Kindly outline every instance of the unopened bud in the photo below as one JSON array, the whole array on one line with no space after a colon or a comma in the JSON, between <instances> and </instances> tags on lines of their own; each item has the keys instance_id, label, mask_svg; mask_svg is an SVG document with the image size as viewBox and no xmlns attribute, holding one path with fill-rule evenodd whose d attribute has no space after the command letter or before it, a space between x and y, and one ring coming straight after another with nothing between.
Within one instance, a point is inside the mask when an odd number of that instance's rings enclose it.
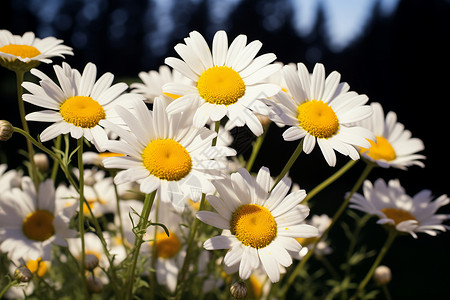
<instances>
[{"instance_id":1,"label":"unopened bud","mask_svg":"<svg viewBox=\"0 0 450 300\"><path fill-rule=\"evenodd\" d=\"M36 153L33 157L35 164L39 171L43 173L47 171L49 168L49 161L47 155L43 153Z\"/></svg>"},{"instance_id":2,"label":"unopened bud","mask_svg":"<svg viewBox=\"0 0 450 300\"><path fill-rule=\"evenodd\" d=\"M32 279L33 275L31 271L25 266L23 266L17 268L14 273L14 279L20 282L28 282Z\"/></svg>"},{"instance_id":3,"label":"unopened bud","mask_svg":"<svg viewBox=\"0 0 450 300\"><path fill-rule=\"evenodd\" d=\"M244 281L238 281L234 283L233 283L231 287L230 288L230 292L232 296L236 299L242 299L246 297L247 293L247 287Z\"/></svg>"},{"instance_id":4,"label":"unopened bud","mask_svg":"<svg viewBox=\"0 0 450 300\"><path fill-rule=\"evenodd\" d=\"M392 277L390 268L386 266L382 265L380 265L375 269L374 276L373 278L376 284L380 286L388 284L391 280Z\"/></svg>"},{"instance_id":5,"label":"unopened bud","mask_svg":"<svg viewBox=\"0 0 450 300\"><path fill-rule=\"evenodd\" d=\"M99 262L99 260L96 255L92 254L86 254L85 257L85 268L90 271L94 269L98 266Z\"/></svg>"},{"instance_id":6,"label":"unopened bud","mask_svg":"<svg viewBox=\"0 0 450 300\"><path fill-rule=\"evenodd\" d=\"M9 140L12 136L14 131L14 128L10 122L5 120L0 120L0 141L5 141Z\"/></svg>"},{"instance_id":7,"label":"unopened bud","mask_svg":"<svg viewBox=\"0 0 450 300\"><path fill-rule=\"evenodd\" d=\"M87 287L90 293L98 293L102 292L103 288L103 284L100 279L94 276L90 276L86 279L87 281Z\"/></svg>"}]
</instances>

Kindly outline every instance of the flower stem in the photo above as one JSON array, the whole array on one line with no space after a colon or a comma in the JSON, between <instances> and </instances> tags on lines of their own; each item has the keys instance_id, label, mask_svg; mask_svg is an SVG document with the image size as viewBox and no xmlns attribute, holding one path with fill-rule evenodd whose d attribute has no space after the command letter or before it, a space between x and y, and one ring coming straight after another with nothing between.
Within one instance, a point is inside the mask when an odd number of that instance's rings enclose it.
<instances>
[{"instance_id":1,"label":"flower stem","mask_svg":"<svg viewBox=\"0 0 450 300\"><path fill-rule=\"evenodd\" d=\"M312 198L321 191L327 187L339 178L344 174L356 164L357 160L350 160L349 162L336 172L320 184L310 191L302 202L302 204L305 204Z\"/></svg>"},{"instance_id":2,"label":"flower stem","mask_svg":"<svg viewBox=\"0 0 450 300\"><path fill-rule=\"evenodd\" d=\"M22 99L23 93L23 89L22 85L24 76L24 71L17 70L16 72L15 70L16 76L17 92L18 100L19 112L23 130L29 134L30 133L29 128L27 122L25 118L25 108L23 98ZM30 165L30 176L32 179L34 184L37 192L39 186L39 182L37 174L37 170L36 165L34 161L34 150L31 142L27 138L26 142Z\"/></svg>"},{"instance_id":3,"label":"flower stem","mask_svg":"<svg viewBox=\"0 0 450 300\"><path fill-rule=\"evenodd\" d=\"M290 169L295 162L298 157L302 151L303 147L303 139L301 139L294 152L282 170L280 174L276 180L271 190L273 190L278 183L280 182Z\"/></svg>"},{"instance_id":4,"label":"flower stem","mask_svg":"<svg viewBox=\"0 0 450 300\"><path fill-rule=\"evenodd\" d=\"M257 156L258 156L260 149L263 143L268 131L270 123L269 124L265 129L262 135L259 136L254 143L251 155L246 165L246 169L250 172L252 168Z\"/></svg>"},{"instance_id":5,"label":"flower stem","mask_svg":"<svg viewBox=\"0 0 450 300\"><path fill-rule=\"evenodd\" d=\"M212 145L213 147L216 146L218 137L218 133L220 128L220 121L216 121L215 123L215 127L214 129L217 135L216 136L212 141Z\"/></svg>"},{"instance_id":6,"label":"flower stem","mask_svg":"<svg viewBox=\"0 0 450 300\"><path fill-rule=\"evenodd\" d=\"M148 221L150 213L156 194L156 190L151 193L146 195L144 202L144 204L140 218L140 220L137 226L138 227L136 235L133 249L133 253L131 265L128 270L125 288L126 297L124 298L129 300L133 299L133 288L136 269L137 262L141 246L143 241L143 237L147 228L149 221Z\"/></svg>"},{"instance_id":7,"label":"flower stem","mask_svg":"<svg viewBox=\"0 0 450 300\"><path fill-rule=\"evenodd\" d=\"M9 279L11 280L0 292L0 298L4 297L3 296L9 289L11 287L20 282L16 280L13 280Z\"/></svg>"},{"instance_id":8,"label":"flower stem","mask_svg":"<svg viewBox=\"0 0 450 300\"><path fill-rule=\"evenodd\" d=\"M195 218L191 227L187 243L186 254L182 267L178 275L177 284L177 288L175 293L176 295L176 299L182 299L182 296L185 285L185 276L187 273L189 268L194 242L199 224L200 224L200 220L197 218ZM206 203L206 196L203 192L200 204L199 211L204 210Z\"/></svg>"},{"instance_id":9,"label":"flower stem","mask_svg":"<svg viewBox=\"0 0 450 300\"><path fill-rule=\"evenodd\" d=\"M389 230L387 239L384 245L380 251L372 266L364 278L359 285L355 293L350 300L356 300L361 292L362 292L372 277L375 271L375 270L379 265L391 246L398 234L398 231L393 228L390 228Z\"/></svg>"},{"instance_id":10,"label":"flower stem","mask_svg":"<svg viewBox=\"0 0 450 300\"><path fill-rule=\"evenodd\" d=\"M358 180L355 184L350 192L333 217L331 223L327 228L318 238L314 243L312 247L308 253L302 259L288 278L287 282L280 291L280 298L284 298L289 288L293 283L303 267L312 255L320 241L325 237L337 222L339 218L345 210L350 200L353 195L361 186L373 168L374 168L375 164L368 164L364 170Z\"/></svg>"}]
</instances>

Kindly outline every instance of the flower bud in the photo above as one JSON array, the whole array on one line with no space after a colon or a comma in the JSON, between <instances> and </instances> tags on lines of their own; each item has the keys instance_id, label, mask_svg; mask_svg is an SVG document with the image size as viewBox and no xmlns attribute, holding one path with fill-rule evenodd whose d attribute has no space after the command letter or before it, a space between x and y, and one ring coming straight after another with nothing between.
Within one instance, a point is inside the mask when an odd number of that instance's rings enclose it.
<instances>
[{"instance_id":1,"label":"flower bud","mask_svg":"<svg viewBox=\"0 0 450 300\"><path fill-rule=\"evenodd\" d=\"M33 157L35 164L39 171L43 173L49 170L49 161L47 155L43 153L36 153Z\"/></svg>"},{"instance_id":2,"label":"flower bud","mask_svg":"<svg viewBox=\"0 0 450 300\"><path fill-rule=\"evenodd\" d=\"M85 268L90 271L91 271L97 267L99 263L99 260L96 255L92 254L86 254L85 257Z\"/></svg>"},{"instance_id":3,"label":"flower bud","mask_svg":"<svg viewBox=\"0 0 450 300\"><path fill-rule=\"evenodd\" d=\"M238 281L234 283L233 283L231 287L230 288L230 292L232 296L236 299L244 299L247 294L247 287L244 281Z\"/></svg>"},{"instance_id":4,"label":"flower bud","mask_svg":"<svg viewBox=\"0 0 450 300\"><path fill-rule=\"evenodd\" d=\"M382 265L380 265L375 269L374 276L373 278L376 284L380 286L385 285L390 282L392 277L390 268L386 266Z\"/></svg>"},{"instance_id":5,"label":"flower bud","mask_svg":"<svg viewBox=\"0 0 450 300\"><path fill-rule=\"evenodd\" d=\"M4 120L0 120L0 141L6 141L10 139L11 138L14 131L14 129L12 125L9 121Z\"/></svg>"},{"instance_id":6,"label":"flower bud","mask_svg":"<svg viewBox=\"0 0 450 300\"><path fill-rule=\"evenodd\" d=\"M31 271L25 266L23 266L17 268L14 273L14 279L20 282L28 282L32 279L33 275Z\"/></svg>"},{"instance_id":7,"label":"flower bud","mask_svg":"<svg viewBox=\"0 0 450 300\"><path fill-rule=\"evenodd\" d=\"M87 281L87 287L90 293L100 293L103 289L103 285L102 281L98 278L94 276L90 276L86 279Z\"/></svg>"}]
</instances>

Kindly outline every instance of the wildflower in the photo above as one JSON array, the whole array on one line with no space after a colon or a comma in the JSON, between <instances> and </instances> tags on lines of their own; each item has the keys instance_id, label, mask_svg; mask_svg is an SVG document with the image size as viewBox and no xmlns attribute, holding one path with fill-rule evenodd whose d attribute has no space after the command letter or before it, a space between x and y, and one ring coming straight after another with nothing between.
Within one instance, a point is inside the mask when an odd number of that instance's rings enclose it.
<instances>
[{"instance_id":1,"label":"wildflower","mask_svg":"<svg viewBox=\"0 0 450 300\"><path fill-rule=\"evenodd\" d=\"M129 101L135 99L142 99L142 96L134 94L122 94L129 87L124 83L118 83L111 86L114 76L110 73L106 73L96 81L97 67L93 64L88 62L82 74L70 67L66 62L61 66L54 66L54 70L58 79L60 86L51 80L48 76L36 69L31 70L31 73L41 79L40 86L30 82L24 82L23 87L32 93L23 95L23 100L38 106L50 109L27 114L26 119L30 121L54 122L39 135L42 142L50 140L61 134L69 133L73 138L78 139L84 137L95 145L97 149L101 151L99 145L108 139L106 131L103 127L106 120L113 122L120 122L113 108L118 104L126 106Z\"/></svg>"},{"instance_id":2,"label":"wildflower","mask_svg":"<svg viewBox=\"0 0 450 300\"><path fill-rule=\"evenodd\" d=\"M0 196L0 240L2 241L0 245L0 251L7 252L10 259L17 260L25 256L31 259L37 259L50 260L50 252L52 244L67 246L66 239L74 236L75 232L69 228L69 223L72 216L73 209L60 207L55 202L55 191L52 180L47 180L39 185L39 193L37 194L32 180L28 177L24 177L22 181L22 190L18 188L13 188Z\"/></svg>"},{"instance_id":3,"label":"wildflower","mask_svg":"<svg viewBox=\"0 0 450 300\"><path fill-rule=\"evenodd\" d=\"M426 157L416 153L424 149L424 144L419 138L411 138L411 132L405 129L403 124L397 122L397 115L391 111L384 118L383 107L378 103L371 103L374 112L373 115L369 118L359 122L359 125L369 129L377 136L375 141L369 141L371 145L369 149L361 148L360 152L363 157L371 161L375 162L380 166L385 168L392 167L406 170L407 167L414 165L424 167L424 163L418 160Z\"/></svg>"},{"instance_id":4,"label":"wildflower","mask_svg":"<svg viewBox=\"0 0 450 300\"><path fill-rule=\"evenodd\" d=\"M12 136L14 132L14 129L12 125L9 121L4 120L0 120L0 141L8 141Z\"/></svg>"},{"instance_id":5,"label":"wildflower","mask_svg":"<svg viewBox=\"0 0 450 300\"><path fill-rule=\"evenodd\" d=\"M373 278L375 282L378 286L386 285L387 284L391 281L392 277L391 270L390 268L384 265L380 265L375 269Z\"/></svg>"},{"instance_id":6,"label":"wildflower","mask_svg":"<svg viewBox=\"0 0 450 300\"><path fill-rule=\"evenodd\" d=\"M262 265L270 280L276 283L280 278L280 270L292 264L292 258L289 251L298 252L302 249L296 238L302 237L306 238L318 236L318 230L312 226L301 223L309 213L308 207L299 204L306 195L305 190L299 190L287 196L292 181L286 177L270 192L270 171L262 166L255 180L244 168L239 169L238 173L232 173L231 179L212 181L221 198L211 195L207 195L207 200L217 212L199 211L196 216L202 221L212 226L223 229L222 235L210 238L204 244L204 248L208 250L225 249L230 249L224 257L224 264L229 267L239 266L239 276L244 280L249 278L253 271Z\"/></svg>"},{"instance_id":7,"label":"wildflower","mask_svg":"<svg viewBox=\"0 0 450 300\"><path fill-rule=\"evenodd\" d=\"M118 113L129 127L129 132L111 124L111 128L120 136L121 141L110 141L105 144L105 149L113 152L126 154L122 157L112 157L104 159L103 163L106 168L124 169L115 176L114 183L119 184L137 181L140 185L140 191L147 194L157 190L157 197L164 202L170 202L176 207L183 210L188 198L194 201L199 201L202 193L213 192L214 188L210 182L210 178L217 178L226 167L225 163L215 159L236 154L235 150L222 146L211 147L212 139L216 136L215 132L206 128L196 128L192 126L192 114L188 112L182 114L170 115L166 114L166 105L162 99L156 98L154 102L153 111L149 111L142 101L135 102L134 108L137 115L132 114L124 108L117 108Z\"/></svg>"},{"instance_id":8,"label":"wildflower","mask_svg":"<svg viewBox=\"0 0 450 300\"><path fill-rule=\"evenodd\" d=\"M24 36L14 35L7 30L0 30L0 65L13 71L29 71L30 69L38 66L40 62L49 63L53 62L50 58L58 56L60 57L64 57L64 55L73 55L72 48L61 44L63 41L50 36L43 39L36 38L34 32L27 32L22 35Z\"/></svg>"},{"instance_id":9,"label":"wildflower","mask_svg":"<svg viewBox=\"0 0 450 300\"><path fill-rule=\"evenodd\" d=\"M367 96L348 91L349 87L346 83L340 83L340 74L334 71L325 79L325 70L322 64L316 64L311 75L303 64L299 63L296 70L293 66L284 66L283 71L290 95L284 92L277 93L273 98L279 103L273 106L274 113L270 115L275 123L291 126L283 134L284 140L291 141L303 138L303 151L308 154L312 151L317 142L329 166L335 166L336 162L335 150L349 157L354 160L359 159L359 154L354 146L370 148L369 139L375 139L374 135L368 129L352 124L368 117L372 114L371 106L364 105L368 100Z\"/></svg>"},{"instance_id":10,"label":"wildflower","mask_svg":"<svg viewBox=\"0 0 450 300\"><path fill-rule=\"evenodd\" d=\"M264 83L263 80L279 70L280 66L276 64L270 64L277 58L273 53L265 54L255 58L262 45L261 41L254 41L246 45L248 38L244 35L240 35L228 46L227 32L219 31L215 34L212 45L212 53L201 33L194 31L185 40L185 44L176 44L175 49L182 59L171 57L167 58L164 62L193 81L194 85L186 85L179 83L168 83L163 88L164 92L183 96L170 103L167 109L170 114L181 112L193 106L198 108L194 116L194 126L203 127L209 120L219 121L226 115L229 119L228 126L242 126L247 125L252 132L259 137L263 132L263 128L254 113L267 115L269 111L268 107L258 99L270 97L281 89L276 85Z\"/></svg>"},{"instance_id":11,"label":"wildflower","mask_svg":"<svg viewBox=\"0 0 450 300\"><path fill-rule=\"evenodd\" d=\"M385 180L379 179L374 182L374 186L368 179L364 183L363 189L364 195L356 194L351 198L350 208L356 209L379 217L378 224L385 224L394 227L397 231L409 233L416 239L418 232L423 232L433 236L437 235L437 231L445 231L449 227L441 224L443 221L449 219L450 215L440 214L436 214L437 210L450 202L447 195L442 195L433 202L430 190L424 190L411 197L406 194L403 188L398 180L390 180L386 186Z\"/></svg>"}]
</instances>

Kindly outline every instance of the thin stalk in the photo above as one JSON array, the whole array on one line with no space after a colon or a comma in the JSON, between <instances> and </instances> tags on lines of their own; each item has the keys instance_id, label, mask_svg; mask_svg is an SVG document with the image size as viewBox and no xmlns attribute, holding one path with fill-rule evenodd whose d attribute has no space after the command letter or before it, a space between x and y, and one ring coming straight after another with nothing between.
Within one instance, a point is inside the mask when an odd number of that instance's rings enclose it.
<instances>
[{"instance_id":1,"label":"thin stalk","mask_svg":"<svg viewBox=\"0 0 450 300\"><path fill-rule=\"evenodd\" d=\"M145 231L148 226L149 221L148 221L150 213L156 194L156 190L151 193L146 195L144 202L144 204L138 225L138 230L136 235L133 249L133 253L131 265L128 270L126 279L125 291L126 295L125 299L129 300L133 299L133 288L135 276L137 262Z\"/></svg>"},{"instance_id":2,"label":"thin stalk","mask_svg":"<svg viewBox=\"0 0 450 300\"><path fill-rule=\"evenodd\" d=\"M257 156L258 156L260 149L264 141L268 131L270 123L269 123L268 127L267 125L262 135L259 136L254 143L251 155L246 165L246 169L250 172L252 168Z\"/></svg>"},{"instance_id":3,"label":"thin stalk","mask_svg":"<svg viewBox=\"0 0 450 300\"><path fill-rule=\"evenodd\" d=\"M361 292L362 292L372 277L375 271L375 270L379 265L391 246L398 234L398 230L397 232L393 227L389 231L387 239L384 245L380 251L372 266L364 278L359 285L355 293L350 300L356 300Z\"/></svg>"},{"instance_id":4,"label":"thin stalk","mask_svg":"<svg viewBox=\"0 0 450 300\"><path fill-rule=\"evenodd\" d=\"M8 291L10 287L14 286L14 285L19 283L19 281L15 280L11 280L0 292L0 298L2 298L4 294Z\"/></svg>"},{"instance_id":5,"label":"thin stalk","mask_svg":"<svg viewBox=\"0 0 450 300\"><path fill-rule=\"evenodd\" d=\"M51 175L50 179L51 178L54 182L56 179L56 178L58 171L59 162L56 160L55 159L53 165ZM61 143L62 135L60 135L56 138L55 143L55 148L59 150L60 150L61 146Z\"/></svg>"},{"instance_id":6,"label":"thin stalk","mask_svg":"<svg viewBox=\"0 0 450 300\"><path fill-rule=\"evenodd\" d=\"M276 180L271 190L273 190L275 187L283 178L288 172L292 166L295 162L302 151L303 147L303 139L301 139L295 150L286 164L282 170L280 174Z\"/></svg>"},{"instance_id":7,"label":"thin stalk","mask_svg":"<svg viewBox=\"0 0 450 300\"><path fill-rule=\"evenodd\" d=\"M312 247L308 253L302 259L288 278L287 282L283 287L280 292L280 298L283 298L303 267L312 255L314 252L318 244L329 232L337 222L339 218L345 210L350 200L353 195L361 186L373 168L374 168L375 164L367 164L366 167L350 192L333 217L331 223L327 228L318 238L314 243Z\"/></svg>"},{"instance_id":8,"label":"thin stalk","mask_svg":"<svg viewBox=\"0 0 450 300\"><path fill-rule=\"evenodd\" d=\"M350 160L340 169L320 184L310 191L302 202L302 204L305 204L312 198L321 191L327 187L339 178L344 174L356 164L357 160Z\"/></svg>"},{"instance_id":9,"label":"thin stalk","mask_svg":"<svg viewBox=\"0 0 450 300\"><path fill-rule=\"evenodd\" d=\"M23 81L24 73L23 71L15 71L16 75L17 92L18 100L19 112L23 130L29 134L30 133L29 128L27 122L25 118L25 108L23 98L22 99L23 93L23 89L22 85ZM39 184L36 165L34 161L34 150L31 142L27 138L26 144L31 168L30 169L30 175L37 190L38 190Z\"/></svg>"},{"instance_id":10,"label":"thin stalk","mask_svg":"<svg viewBox=\"0 0 450 300\"><path fill-rule=\"evenodd\" d=\"M177 284L176 295L176 299L182 299L182 295L184 290L185 284L185 275L187 274L189 267L192 254L192 249L197 232L198 227L201 221L197 218L195 218L191 227L187 243L186 254L182 267L178 275ZM206 204L206 195L202 194L199 211L203 211Z\"/></svg>"},{"instance_id":11,"label":"thin stalk","mask_svg":"<svg viewBox=\"0 0 450 300\"><path fill-rule=\"evenodd\" d=\"M216 146L218 137L218 133L220 128L220 121L216 121L215 123L215 127L214 129L217 135L216 136L212 141L212 146Z\"/></svg>"}]
</instances>

